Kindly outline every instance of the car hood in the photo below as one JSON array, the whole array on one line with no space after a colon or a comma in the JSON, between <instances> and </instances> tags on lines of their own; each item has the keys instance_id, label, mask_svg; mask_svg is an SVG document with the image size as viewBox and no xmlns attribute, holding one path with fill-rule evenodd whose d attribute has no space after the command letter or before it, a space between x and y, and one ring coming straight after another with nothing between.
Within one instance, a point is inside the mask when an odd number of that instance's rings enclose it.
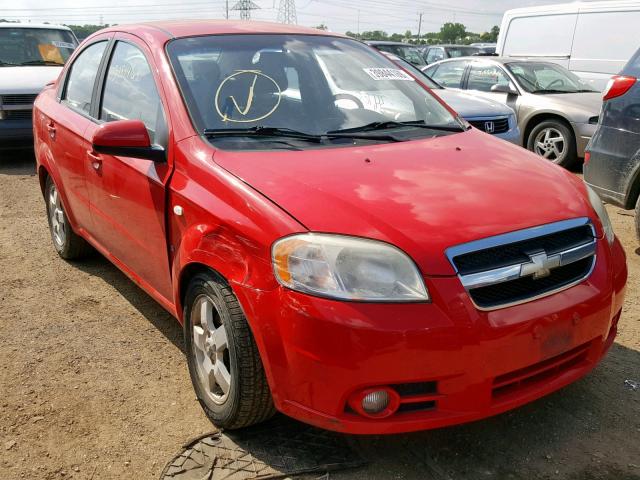
<instances>
[{"instance_id":1,"label":"car hood","mask_svg":"<svg viewBox=\"0 0 640 480\"><path fill-rule=\"evenodd\" d=\"M216 151L213 158L216 163L269 198L311 231L344 234L376 239L392 243L407 252L427 275L451 275L456 274L444 254L448 247L486 237L570 218L589 216L590 209L584 195L584 185L569 173L523 149L473 130L462 133L427 139L362 147L319 149L303 151L274 151L248 152Z\"/></svg>"},{"instance_id":2,"label":"car hood","mask_svg":"<svg viewBox=\"0 0 640 480\"><path fill-rule=\"evenodd\" d=\"M568 115L570 120L574 122L581 122L586 123L590 117L599 115L603 101L601 92L584 92L583 93L563 94L539 94L533 95L538 99L540 103L545 103L550 107L563 112Z\"/></svg>"},{"instance_id":3,"label":"car hood","mask_svg":"<svg viewBox=\"0 0 640 480\"><path fill-rule=\"evenodd\" d=\"M0 67L0 94L38 94L46 84L57 79L63 67L49 66L33 66L11 67Z\"/></svg>"},{"instance_id":4,"label":"car hood","mask_svg":"<svg viewBox=\"0 0 640 480\"><path fill-rule=\"evenodd\" d=\"M452 108L462 117L466 119L473 118L504 116L515 114L511 108L501 103L491 100L471 95L460 91L445 89L432 90L437 95Z\"/></svg>"}]
</instances>

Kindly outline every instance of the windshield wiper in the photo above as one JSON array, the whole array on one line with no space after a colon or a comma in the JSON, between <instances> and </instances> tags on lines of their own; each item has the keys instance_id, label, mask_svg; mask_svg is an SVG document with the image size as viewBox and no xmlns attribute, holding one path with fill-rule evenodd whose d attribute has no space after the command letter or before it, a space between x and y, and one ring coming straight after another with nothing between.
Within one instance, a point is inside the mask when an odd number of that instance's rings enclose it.
<instances>
[{"instance_id":1,"label":"windshield wiper","mask_svg":"<svg viewBox=\"0 0 640 480\"><path fill-rule=\"evenodd\" d=\"M360 134L346 130L338 131L317 135L282 127L271 127L258 126L249 128L209 129L205 129L203 133L207 136L217 137L240 136L288 137L316 143L322 143L327 140L339 138L346 138L372 140L384 140L398 142L402 140L389 135L372 135Z\"/></svg>"},{"instance_id":2,"label":"windshield wiper","mask_svg":"<svg viewBox=\"0 0 640 480\"><path fill-rule=\"evenodd\" d=\"M553 89L536 89L538 90L534 90L530 93L537 94L565 94L576 93L576 91L561 90Z\"/></svg>"},{"instance_id":3,"label":"windshield wiper","mask_svg":"<svg viewBox=\"0 0 640 480\"><path fill-rule=\"evenodd\" d=\"M20 63L19 66L41 65L52 66L62 66L65 64L61 63L52 61L44 60L30 60L32 61L28 61Z\"/></svg>"},{"instance_id":4,"label":"windshield wiper","mask_svg":"<svg viewBox=\"0 0 640 480\"><path fill-rule=\"evenodd\" d=\"M0 60L0 66L17 66L18 64L7 62Z\"/></svg>"},{"instance_id":5,"label":"windshield wiper","mask_svg":"<svg viewBox=\"0 0 640 480\"><path fill-rule=\"evenodd\" d=\"M422 119L417 121L412 121L402 122L392 121L374 122L358 127L327 132L328 135L357 133L362 132L369 132L392 129L396 128L411 127L444 131L455 132L463 131L462 126L444 125L433 125L427 124Z\"/></svg>"},{"instance_id":6,"label":"windshield wiper","mask_svg":"<svg viewBox=\"0 0 640 480\"><path fill-rule=\"evenodd\" d=\"M320 143L322 140L322 136L307 133L287 128L257 126L252 128L205 129L203 133L206 136L218 137L233 136L251 136L282 137L295 138Z\"/></svg>"}]
</instances>

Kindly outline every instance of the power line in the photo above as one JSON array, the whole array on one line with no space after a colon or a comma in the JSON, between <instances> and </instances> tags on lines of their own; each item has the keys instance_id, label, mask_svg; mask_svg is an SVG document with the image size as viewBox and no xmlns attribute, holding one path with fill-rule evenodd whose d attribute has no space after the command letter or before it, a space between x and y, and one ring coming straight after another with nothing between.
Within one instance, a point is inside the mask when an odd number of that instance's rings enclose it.
<instances>
[{"instance_id":1,"label":"power line","mask_svg":"<svg viewBox=\"0 0 640 480\"><path fill-rule=\"evenodd\" d=\"M251 10L255 10L261 8L251 0L239 0L232 8L232 10L240 10L240 20L250 20L251 16Z\"/></svg>"},{"instance_id":2,"label":"power line","mask_svg":"<svg viewBox=\"0 0 640 480\"><path fill-rule=\"evenodd\" d=\"M279 23L290 24L297 24L297 18L295 0L280 0L280 2L277 19Z\"/></svg>"}]
</instances>

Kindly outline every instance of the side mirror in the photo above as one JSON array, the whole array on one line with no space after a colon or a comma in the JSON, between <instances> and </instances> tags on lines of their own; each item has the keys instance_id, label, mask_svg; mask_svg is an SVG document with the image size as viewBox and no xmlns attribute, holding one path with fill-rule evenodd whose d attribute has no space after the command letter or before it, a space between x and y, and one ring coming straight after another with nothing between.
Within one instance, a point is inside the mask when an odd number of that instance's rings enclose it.
<instances>
[{"instance_id":1,"label":"side mirror","mask_svg":"<svg viewBox=\"0 0 640 480\"><path fill-rule=\"evenodd\" d=\"M505 93L511 95L519 95L519 94L515 87L510 83L511 84L497 84L492 86L490 90L491 92L496 93Z\"/></svg>"},{"instance_id":2,"label":"side mirror","mask_svg":"<svg viewBox=\"0 0 640 480\"><path fill-rule=\"evenodd\" d=\"M107 123L100 125L94 134L92 140L93 150L98 153L102 153L110 155L128 157L151 160L155 162L166 162L166 156L165 151L162 147L156 146L152 146L150 140L146 127L142 121L138 120L121 120Z\"/></svg>"}]
</instances>

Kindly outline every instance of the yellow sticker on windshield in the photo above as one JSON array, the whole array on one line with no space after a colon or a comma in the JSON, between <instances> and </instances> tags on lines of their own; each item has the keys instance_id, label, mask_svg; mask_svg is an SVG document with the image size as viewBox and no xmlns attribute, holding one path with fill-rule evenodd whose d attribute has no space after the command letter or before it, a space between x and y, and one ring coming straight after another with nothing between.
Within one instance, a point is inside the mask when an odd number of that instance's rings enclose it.
<instances>
[{"instance_id":1,"label":"yellow sticker on windshield","mask_svg":"<svg viewBox=\"0 0 640 480\"><path fill-rule=\"evenodd\" d=\"M272 115L280 105L282 91L274 79L258 70L239 70L225 78L220 84L216 92L215 101L215 108L224 122L249 123L260 121Z\"/></svg>"},{"instance_id":2,"label":"yellow sticker on windshield","mask_svg":"<svg viewBox=\"0 0 640 480\"><path fill-rule=\"evenodd\" d=\"M54 45L48 44L38 44L38 49L41 56L44 61L57 63L64 64L64 60L58 47Z\"/></svg>"}]
</instances>

